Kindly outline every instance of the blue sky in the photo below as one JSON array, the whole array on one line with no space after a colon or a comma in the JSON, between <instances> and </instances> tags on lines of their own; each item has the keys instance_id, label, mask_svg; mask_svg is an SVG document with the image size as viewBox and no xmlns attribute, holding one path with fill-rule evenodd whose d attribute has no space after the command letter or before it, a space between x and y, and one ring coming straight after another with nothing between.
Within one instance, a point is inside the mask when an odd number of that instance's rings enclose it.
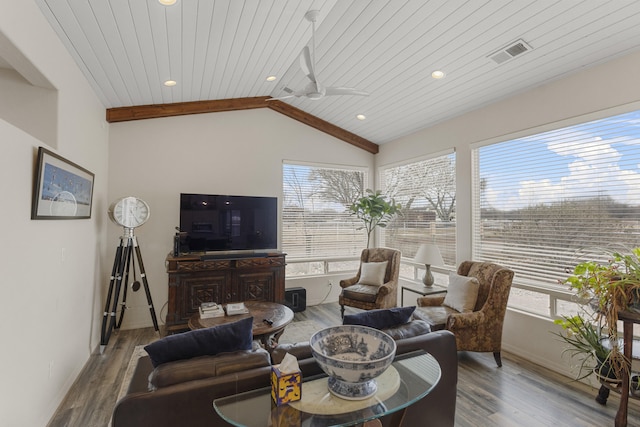
<instances>
[{"instance_id":1,"label":"blue sky","mask_svg":"<svg viewBox=\"0 0 640 427\"><path fill-rule=\"evenodd\" d=\"M636 205L640 203L640 111L624 114L480 148L479 156L481 175L488 182L484 200L491 206L498 209L513 209L548 201L586 197L609 196L620 202Z\"/></svg>"}]
</instances>

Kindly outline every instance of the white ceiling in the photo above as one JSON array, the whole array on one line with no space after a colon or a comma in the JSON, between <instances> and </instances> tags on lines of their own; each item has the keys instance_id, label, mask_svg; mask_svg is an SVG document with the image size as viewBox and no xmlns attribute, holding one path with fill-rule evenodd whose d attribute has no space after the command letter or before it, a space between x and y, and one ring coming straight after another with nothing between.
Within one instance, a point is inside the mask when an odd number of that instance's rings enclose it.
<instances>
[{"instance_id":1,"label":"white ceiling","mask_svg":"<svg viewBox=\"0 0 640 427\"><path fill-rule=\"evenodd\" d=\"M307 99L285 100L293 106L376 143L381 144L535 86L640 49L640 1L632 0L466 0L243 0L179 0L174 6L164 7L156 0L35 0L88 79L106 108L218 99L284 95L283 86L301 90L307 81L299 66L298 57L303 47L311 41L311 25L303 18L306 10L320 10L317 26L317 74L326 86L351 86L371 93L370 97L334 96L315 101ZM534 49L499 65L487 57L520 38ZM434 80L429 76L436 68L446 72L446 79ZM169 78L178 82L172 89L161 84ZM279 78L271 84L264 79L271 74ZM359 112L368 116L364 122L354 118Z\"/></svg>"},{"instance_id":2,"label":"white ceiling","mask_svg":"<svg viewBox=\"0 0 640 427\"><path fill-rule=\"evenodd\" d=\"M4 58L0 57L0 68L7 69L13 69L13 68Z\"/></svg>"}]
</instances>

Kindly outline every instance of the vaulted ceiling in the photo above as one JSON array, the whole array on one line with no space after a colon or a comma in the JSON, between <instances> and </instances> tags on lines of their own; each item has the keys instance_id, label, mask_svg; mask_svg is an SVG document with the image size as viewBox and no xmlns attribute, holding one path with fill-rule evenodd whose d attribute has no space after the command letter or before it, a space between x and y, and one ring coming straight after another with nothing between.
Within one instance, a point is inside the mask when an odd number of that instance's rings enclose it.
<instances>
[{"instance_id":1,"label":"vaulted ceiling","mask_svg":"<svg viewBox=\"0 0 640 427\"><path fill-rule=\"evenodd\" d=\"M333 96L315 100L296 98L279 101L373 143L381 144L550 81L640 49L640 2L635 0L585 1L519 0L353 0L178 0L173 6L164 6L157 0L36 0L51 25L73 56L107 110L111 108L287 95L283 88L301 89L309 82L300 67L299 57L304 45L311 45L311 24L303 18L308 10L319 10L316 37L317 76L325 85L354 87L369 92L370 96ZM519 41L528 50L514 57L501 51ZM435 79L430 76L435 69L445 71L445 79ZM178 82L173 88L162 85L167 79ZM492 57L499 52L504 62L497 63ZM356 114L364 114L367 120L357 120ZM271 74L278 78L272 82L265 81Z\"/></svg>"}]
</instances>

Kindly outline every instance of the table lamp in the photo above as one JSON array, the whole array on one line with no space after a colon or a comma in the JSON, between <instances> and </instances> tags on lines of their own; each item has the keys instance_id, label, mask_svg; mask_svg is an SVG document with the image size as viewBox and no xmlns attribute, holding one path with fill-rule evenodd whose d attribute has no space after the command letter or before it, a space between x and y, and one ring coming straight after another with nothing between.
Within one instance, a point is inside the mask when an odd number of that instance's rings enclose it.
<instances>
[{"instance_id":1,"label":"table lamp","mask_svg":"<svg viewBox=\"0 0 640 427\"><path fill-rule=\"evenodd\" d=\"M444 265L444 262L440 252L438 246L433 244L421 244L414 258L414 261L420 263L425 264L426 270L423 280L423 284L428 287L431 287L434 283L434 278L430 269L431 265Z\"/></svg>"}]
</instances>

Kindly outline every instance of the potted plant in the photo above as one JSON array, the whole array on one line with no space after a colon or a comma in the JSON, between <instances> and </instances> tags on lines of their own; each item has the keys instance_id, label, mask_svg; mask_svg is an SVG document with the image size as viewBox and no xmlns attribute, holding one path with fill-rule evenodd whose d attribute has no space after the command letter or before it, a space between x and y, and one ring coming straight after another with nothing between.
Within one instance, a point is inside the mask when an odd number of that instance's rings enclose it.
<instances>
[{"instance_id":1,"label":"potted plant","mask_svg":"<svg viewBox=\"0 0 640 427\"><path fill-rule=\"evenodd\" d=\"M367 248L369 248L371 234L376 227L386 227L388 223L396 214L400 212L401 208L401 204L396 204L394 199L387 201L380 191L374 191L367 188L366 195L360 198L350 205L349 211L364 223L363 227L359 227L358 230L365 228L367 235Z\"/></svg>"},{"instance_id":2,"label":"potted plant","mask_svg":"<svg viewBox=\"0 0 640 427\"><path fill-rule=\"evenodd\" d=\"M626 310L633 309L640 296L640 248L635 248L627 253L612 251L606 262L588 261L577 264L572 273L565 281L576 292L578 297L586 303L593 309L596 321L601 322L603 327L603 332L611 344L611 350L608 360L617 377L621 379L623 375L628 375L629 363L624 356L618 329L619 313Z\"/></svg>"},{"instance_id":3,"label":"potted plant","mask_svg":"<svg viewBox=\"0 0 640 427\"><path fill-rule=\"evenodd\" d=\"M632 395L636 397L640 397L640 376L638 375L632 375L630 381L630 391Z\"/></svg>"},{"instance_id":4,"label":"potted plant","mask_svg":"<svg viewBox=\"0 0 640 427\"><path fill-rule=\"evenodd\" d=\"M555 320L554 323L562 327L562 331L558 333L552 332L569 345L562 353L568 353L570 357L579 359L579 369L576 378L578 380L584 379L593 372L604 378L611 377L612 373L607 368L610 355L610 349L606 348L603 343L599 328L592 320L578 314L573 316L564 316L560 319Z\"/></svg>"}]
</instances>

